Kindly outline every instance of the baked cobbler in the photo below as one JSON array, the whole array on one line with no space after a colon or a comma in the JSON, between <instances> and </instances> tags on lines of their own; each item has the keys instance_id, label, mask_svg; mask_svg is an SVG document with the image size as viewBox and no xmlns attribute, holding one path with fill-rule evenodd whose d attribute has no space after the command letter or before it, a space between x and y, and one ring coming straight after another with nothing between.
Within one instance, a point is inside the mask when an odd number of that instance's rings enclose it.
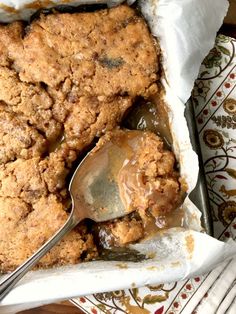
<instances>
[{"instance_id":1,"label":"baked cobbler","mask_svg":"<svg viewBox=\"0 0 236 314\"><path fill-rule=\"evenodd\" d=\"M68 191L68 183L75 167L83 155L98 141L98 145L132 125L130 117L142 99L141 107L150 108L150 99L160 99L162 94L159 84L159 49L144 20L135 10L123 4L115 8L83 13L62 13L42 14L27 27L22 21L0 26L0 222L0 272L13 270L35 252L66 221L70 207L70 199ZM133 171L131 165L124 169L121 180L131 187L139 182L142 186L141 192L134 189L133 197L125 195L126 200L132 197L132 204L137 210L124 218L98 225L83 222L71 232L38 263L39 268L91 260L98 256L98 245L104 244L106 235L111 239L108 245L121 246L143 239L148 226L156 219L160 221L168 214L175 210L181 199L181 185L174 155L169 149L167 143L149 130L145 135L142 146L136 157L142 175L138 178L128 175ZM94 239L94 234L98 235L98 244ZM161 101L156 105L163 106ZM154 105L151 114L156 110Z\"/></svg>"}]
</instances>

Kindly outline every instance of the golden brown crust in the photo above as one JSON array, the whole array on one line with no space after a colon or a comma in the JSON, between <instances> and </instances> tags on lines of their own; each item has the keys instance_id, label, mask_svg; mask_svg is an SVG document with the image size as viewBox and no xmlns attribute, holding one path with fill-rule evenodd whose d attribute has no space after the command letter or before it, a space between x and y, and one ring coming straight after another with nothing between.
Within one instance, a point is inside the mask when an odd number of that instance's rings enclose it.
<instances>
[{"instance_id":1,"label":"golden brown crust","mask_svg":"<svg viewBox=\"0 0 236 314\"><path fill-rule=\"evenodd\" d=\"M34 128L29 125L25 124L20 118L16 116L11 112L2 111L0 106L0 164L9 162L18 158L22 158L26 159L34 157L40 156L46 151L47 147L47 142L45 138Z\"/></svg>"},{"instance_id":2,"label":"golden brown crust","mask_svg":"<svg viewBox=\"0 0 236 314\"><path fill-rule=\"evenodd\" d=\"M115 241L117 246L122 246L139 240L143 238L144 236L144 229L141 221L133 219L127 220L122 219L122 220L115 222L111 228L111 231L113 235L116 240Z\"/></svg>"},{"instance_id":3,"label":"golden brown crust","mask_svg":"<svg viewBox=\"0 0 236 314\"><path fill-rule=\"evenodd\" d=\"M30 206L19 198L0 197L0 218L2 226L0 229L0 269L6 271L12 270L17 266L25 261L38 248L50 237L55 233L58 229L67 219L67 215L63 208L63 206L53 194L47 197L43 197L36 201L33 206ZM69 234L39 262L38 266L48 266L56 264L75 263L81 261L81 254L86 253L83 259L96 257L96 249L94 246L91 235L87 234L86 230L73 231Z\"/></svg>"},{"instance_id":4,"label":"golden brown crust","mask_svg":"<svg viewBox=\"0 0 236 314\"><path fill-rule=\"evenodd\" d=\"M14 65L20 73L21 81L37 83L43 82L51 87L58 87L67 78L71 78L72 88L71 94L80 95L103 95L112 97L116 94L122 94L126 93L132 96L143 94L150 85L156 81L157 75L157 58L153 40L143 19L137 16L134 10L126 6L121 6L116 8L89 13L67 14L58 14L43 16L32 23L22 43L24 51L12 49L10 51L11 56L14 60Z\"/></svg>"},{"instance_id":5,"label":"golden brown crust","mask_svg":"<svg viewBox=\"0 0 236 314\"><path fill-rule=\"evenodd\" d=\"M138 16L134 10L126 6L121 6L108 10L103 10L92 13L60 14L42 15L25 29L23 23L19 22L0 26L0 180L0 214L2 218L0 232L0 271L12 270L21 263L51 236L65 221L68 215L65 210L69 199L66 189L66 177L77 157L94 139L119 125L125 112L132 104L137 95L146 97L156 89L156 83L158 66L157 51L147 26L142 18ZM48 266L56 264L75 263L81 260L91 259L97 254L92 235L81 226L66 237L49 253L40 261L39 266Z\"/></svg>"}]
</instances>

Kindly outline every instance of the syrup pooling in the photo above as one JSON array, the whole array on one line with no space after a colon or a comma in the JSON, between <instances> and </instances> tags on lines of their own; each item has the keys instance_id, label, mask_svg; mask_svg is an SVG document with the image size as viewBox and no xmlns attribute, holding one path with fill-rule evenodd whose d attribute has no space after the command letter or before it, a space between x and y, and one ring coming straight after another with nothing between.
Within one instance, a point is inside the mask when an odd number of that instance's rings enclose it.
<instances>
[{"instance_id":1,"label":"syrup pooling","mask_svg":"<svg viewBox=\"0 0 236 314\"><path fill-rule=\"evenodd\" d=\"M170 130L167 111L166 111L163 100L161 99L159 95L152 95L148 100L142 99L144 98L139 98L125 120L124 124L127 128L131 129L142 130L147 130L153 132L161 137L168 148L171 148L172 142L172 138Z\"/></svg>"}]
</instances>

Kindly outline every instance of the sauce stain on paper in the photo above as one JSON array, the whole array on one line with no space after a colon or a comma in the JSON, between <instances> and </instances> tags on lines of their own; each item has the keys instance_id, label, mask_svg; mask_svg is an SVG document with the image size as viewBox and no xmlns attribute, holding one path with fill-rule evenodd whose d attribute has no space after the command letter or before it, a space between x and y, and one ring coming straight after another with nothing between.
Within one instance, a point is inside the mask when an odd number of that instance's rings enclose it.
<instances>
[{"instance_id":1,"label":"sauce stain on paper","mask_svg":"<svg viewBox=\"0 0 236 314\"><path fill-rule=\"evenodd\" d=\"M2 3L0 5L0 9L2 9L8 13L13 13L14 14L19 13L17 12L19 11L14 8L10 6L6 5Z\"/></svg>"},{"instance_id":2,"label":"sauce stain on paper","mask_svg":"<svg viewBox=\"0 0 236 314\"><path fill-rule=\"evenodd\" d=\"M49 0L40 0L36 1L33 1L27 4L26 3L22 9L21 7L21 10L28 9L32 9L36 10L44 8L51 6L55 6L58 4L53 1ZM0 4L0 8L7 12L12 14L16 14L19 13L20 10L16 9L15 8L2 3ZM71 2L71 0L61 0L61 3L59 4L70 4Z\"/></svg>"},{"instance_id":3,"label":"sauce stain on paper","mask_svg":"<svg viewBox=\"0 0 236 314\"><path fill-rule=\"evenodd\" d=\"M189 255L189 259L191 259L193 255L194 247L194 239L192 235L190 234L191 235L187 235L185 238L185 242L187 243L185 243L187 251Z\"/></svg>"},{"instance_id":4,"label":"sauce stain on paper","mask_svg":"<svg viewBox=\"0 0 236 314\"><path fill-rule=\"evenodd\" d=\"M158 269L156 266L149 266L145 269L149 270L154 271Z\"/></svg>"},{"instance_id":5,"label":"sauce stain on paper","mask_svg":"<svg viewBox=\"0 0 236 314\"><path fill-rule=\"evenodd\" d=\"M119 263L115 265L117 266L117 267L121 269L128 269L128 265L124 263Z\"/></svg>"},{"instance_id":6,"label":"sauce stain on paper","mask_svg":"<svg viewBox=\"0 0 236 314\"><path fill-rule=\"evenodd\" d=\"M156 252L148 252L150 253L146 253L148 254L146 255L148 259L154 259L156 256Z\"/></svg>"},{"instance_id":7,"label":"sauce stain on paper","mask_svg":"<svg viewBox=\"0 0 236 314\"><path fill-rule=\"evenodd\" d=\"M182 264L178 261L174 262L172 262L171 265L172 268L175 268L180 266Z\"/></svg>"}]
</instances>

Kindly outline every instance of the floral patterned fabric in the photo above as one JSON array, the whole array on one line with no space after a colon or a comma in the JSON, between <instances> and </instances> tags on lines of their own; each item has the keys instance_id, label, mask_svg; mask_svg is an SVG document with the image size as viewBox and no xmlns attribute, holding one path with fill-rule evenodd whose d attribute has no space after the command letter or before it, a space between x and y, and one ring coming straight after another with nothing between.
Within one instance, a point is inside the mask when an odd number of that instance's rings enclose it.
<instances>
[{"instance_id":1,"label":"floral patterned fabric","mask_svg":"<svg viewBox=\"0 0 236 314\"><path fill-rule=\"evenodd\" d=\"M214 236L226 242L229 238L236 239L236 117L236 40L219 34L215 45L203 62L192 94L192 101L194 105L195 114L201 149L214 227ZM155 313L153 314L206 313L207 306L216 306L224 314L232 308L232 312L236 313L235 292L236 273L235 268L235 260L226 262L211 272L202 276L179 282L139 288L134 287L124 291L117 291L106 293L100 293L72 300L75 304L87 313L105 313L109 314L120 313L142 314ZM215 292L218 284L223 281L221 296ZM215 313L211 307L211 313ZM214 300L212 295L217 296Z\"/></svg>"},{"instance_id":2,"label":"floral patterned fabric","mask_svg":"<svg viewBox=\"0 0 236 314\"><path fill-rule=\"evenodd\" d=\"M236 196L236 127L236 61L235 54L236 40L222 35L217 37L215 46L205 59L200 69L199 78L196 83L192 96L200 141L207 185L214 224L214 234L216 238L221 234L225 226L229 224L236 215L236 204L235 200Z\"/></svg>"}]
</instances>

